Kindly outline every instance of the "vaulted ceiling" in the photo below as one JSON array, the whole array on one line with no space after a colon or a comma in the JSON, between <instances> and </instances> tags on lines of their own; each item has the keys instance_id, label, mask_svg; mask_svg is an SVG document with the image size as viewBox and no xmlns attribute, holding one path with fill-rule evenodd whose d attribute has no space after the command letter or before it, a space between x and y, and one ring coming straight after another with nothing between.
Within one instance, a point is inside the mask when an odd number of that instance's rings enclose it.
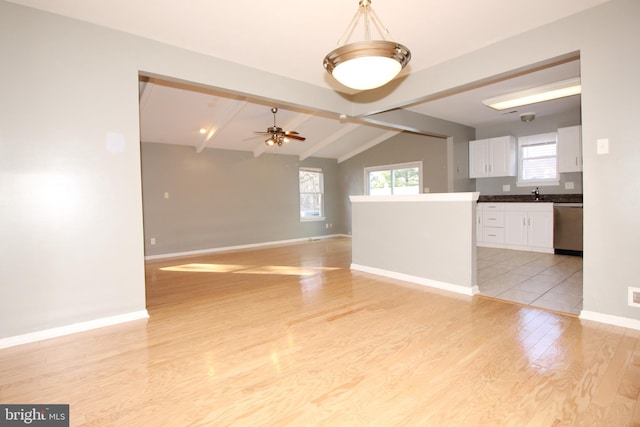
<instances>
[{"instance_id":1,"label":"vaulted ceiling","mask_svg":"<svg viewBox=\"0 0 640 427\"><path fill-rule=\"evenodd\" d=\"M143 0L82 1L71 0L11 0L14 2L134 34L297 80L349 94L354 92L339 85L322 69L322 58L334 47L358 7L357 0L324 0L320 2L305 2L298 0L274 0L270 2L194 1L190 2ZM251 151L256 157L265 152L333 158L341 161L395 135L400 130L371 125L360 120L341 120L311 109L301 110L268 100L229 94L213 89L191 86L142 76L140 87L141 141L189 145L198 151L207 147ZM403 74L413 73L600 4L608 0L540 0L534 3L503 0L456 0L407 0L400 2L388 0L373 0L372 6L394 38L412 49L412 60ZM519 111L496 112L481 104L482 99L576 76L580 74L579 59L481 86L446 97L403 107L414 112L474 127L479 127L519 120ZM266 147L264 138L254 133L273 125L272 107L279 107L276 124L286 130L295 130L308 139L303 142L291 142L281 147ZM580 97L575 96L561 101L541 103L525 109L535 111L538 117L579 109Z\"/></svg>"}]
</instances>

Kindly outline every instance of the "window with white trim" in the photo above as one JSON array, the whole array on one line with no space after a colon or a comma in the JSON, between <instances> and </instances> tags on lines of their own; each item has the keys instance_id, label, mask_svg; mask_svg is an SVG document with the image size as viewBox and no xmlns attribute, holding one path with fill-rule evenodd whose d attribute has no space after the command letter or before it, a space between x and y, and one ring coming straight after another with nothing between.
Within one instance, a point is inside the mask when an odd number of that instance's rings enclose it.
<instances>
[{"instance_id":1,"label":"window with white trim","mask_svg":"<svg viewBox=\"0 0 640 427\"><path fill-rule=\"evenodd\" d=\"M517 186L559 185L559 179L557 169L557 133L550 133L518 137L518 157L519 161Z\"/></svg>"},{"instance_id":2,"label":"window with white trim","mask_svg":"<svg viewBox=\"0 0 640 427\"><path fill-rule=\"evenodd\" d=\"M419 194L422 187L422 162L414 162L408 163L364 168L365 178L365 187L367 195L391 195L414 194Z\"/></svg>"},{"instance_id":3,"label":"window with white trim","mask_svg":"<svg viewBox=\"0 0 640 427\"><path fill-rule=\"evenodd\" d=\"M324 195L323 170L314 168L299 168L299 184L300 206L300 220L305 221L324 220Z\"/></svg>"}]
</instances>

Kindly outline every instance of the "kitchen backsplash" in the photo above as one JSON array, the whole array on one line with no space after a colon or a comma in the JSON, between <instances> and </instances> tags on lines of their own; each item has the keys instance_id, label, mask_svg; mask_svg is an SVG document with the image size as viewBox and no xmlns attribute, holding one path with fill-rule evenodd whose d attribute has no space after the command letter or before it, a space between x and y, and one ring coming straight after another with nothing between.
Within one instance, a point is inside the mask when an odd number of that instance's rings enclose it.
<instances>
[{"instance_id":1,"label":"kitchen backsplash","mask_svg":"<svg viewBox=\"0 0 640 427\"><path fill-rule=\"evenodd\" d=\"M524 195L507 195L503 194L497 195L481 195L479 197L478 202L535 202L534 194ZM540 194L540 202L570 203L583 203L583 194Z\"/></svg>"}]
</instances>

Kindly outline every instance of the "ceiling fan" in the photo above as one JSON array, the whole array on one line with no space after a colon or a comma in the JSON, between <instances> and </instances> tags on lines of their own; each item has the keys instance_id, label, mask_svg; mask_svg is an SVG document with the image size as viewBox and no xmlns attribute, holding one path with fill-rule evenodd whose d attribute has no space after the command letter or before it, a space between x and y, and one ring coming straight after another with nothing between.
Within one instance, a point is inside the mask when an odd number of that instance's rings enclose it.
<instances>
[{"instance_id":1,"label":"ceiling fan","mask_svg":"<svg viewBox=\"0 0 640 427\"><path fill-rule=\"evenodd\" d=\"M299 133L295 131L285 131L280 127L276 126L276 114L279 109L274 107L270 109L273 114L274 118L273 127L268 127L266 132L260 132L256 131L255 133L264 135L268 135L268 137L265 141L265 145L271 146L275 145L282 146L283 143L287 143L291 139L299 140L300 141L304 141L306 138L299 135Z\"/></svg>"}]
</instances>

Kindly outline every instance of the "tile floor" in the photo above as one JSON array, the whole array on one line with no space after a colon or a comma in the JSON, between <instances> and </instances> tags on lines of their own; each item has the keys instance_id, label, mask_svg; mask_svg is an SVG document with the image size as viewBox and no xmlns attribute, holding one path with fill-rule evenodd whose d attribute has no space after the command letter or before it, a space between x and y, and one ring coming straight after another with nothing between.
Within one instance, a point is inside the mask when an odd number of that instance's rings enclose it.
<instances>
[{"instance_id":1,"label":"tile floor","mask_svg":"<svg viewBox=\"0 0 640 427\"><path fill-rule=\"evenodd\" d=\"M532 306L578 315L582 308L582 257L548 254L512 250L477 247L477 278L480 294L491 297L515 302Z\"/></svg>"}]
</instances>

